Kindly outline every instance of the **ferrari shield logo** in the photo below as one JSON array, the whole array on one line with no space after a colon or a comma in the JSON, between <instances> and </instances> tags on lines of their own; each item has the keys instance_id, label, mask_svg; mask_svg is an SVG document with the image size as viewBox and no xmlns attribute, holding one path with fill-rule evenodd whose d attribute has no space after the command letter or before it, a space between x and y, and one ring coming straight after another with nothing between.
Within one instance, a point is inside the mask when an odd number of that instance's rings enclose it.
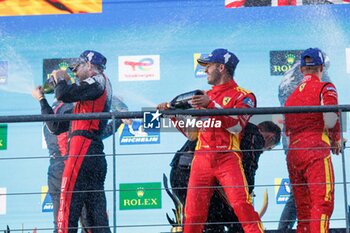
<instances>
[{"instance_id":1,"label":"ferrari shield logo","mask_svg":"<svg viewBox=\"0 0 350 233\"><path fill-rule=\"evenodd\" d=\"M224 106L228 104L230 102L231 98L232 97L224 97L223 100L223 104Z\"/></svg>"},{"instance_id":2,"label":"ferrari shield logo","mask_svg":"<svg viewBox=\"0 0 350 233\"><path fill-rule=\"evenodd\" d=\"M303 91L304 87L305 87L306 83L304 83L300 85L299 88L299 92Z\"/></svg>"}]
</instances>

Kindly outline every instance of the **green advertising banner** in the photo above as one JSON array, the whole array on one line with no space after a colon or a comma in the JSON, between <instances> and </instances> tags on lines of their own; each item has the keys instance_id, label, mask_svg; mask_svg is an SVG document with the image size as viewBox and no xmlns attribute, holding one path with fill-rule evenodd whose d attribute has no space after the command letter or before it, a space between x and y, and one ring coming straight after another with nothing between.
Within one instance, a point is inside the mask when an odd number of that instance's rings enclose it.
<instances>
[{"instance_id":1,"label":"green advertising banner","mask_svg":"<svg viewBox=\"0 0 350 233\"><path fill-rule=\"evenodd\" d=\"M161 209L161 182L153 182L151 183L128 183L120 184L119 189L120 187L120 210L125 210L148 209Z\"/></svg>"},{"instance_id":2,"label":"green advertising banner","mask_svg":"<svg viewBox=\"0 0 350 233\"><path fill-rule=\"evenodd\" d=\"M7 124L0 124L0 150L6 150L7 148Z\"/></svg>"}]
</instances>

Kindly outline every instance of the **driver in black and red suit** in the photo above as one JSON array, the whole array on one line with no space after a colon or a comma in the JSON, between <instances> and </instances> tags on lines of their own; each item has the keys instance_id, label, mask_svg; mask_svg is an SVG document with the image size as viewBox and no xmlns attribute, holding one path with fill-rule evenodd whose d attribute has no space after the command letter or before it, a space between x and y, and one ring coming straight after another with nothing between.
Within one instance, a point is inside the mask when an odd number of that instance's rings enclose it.
<instances>
[{"instance_id":1,"label":"driver in black and red suit","mask_svg":"<svg viewBox=\"0 0 350 233\"><path fill-rule=\"evenodd\" d=\"M106 209L106 199L104 189L104 185L107 169L107 164L103 150L104 148L102 141L101 135L107 125L107 120L95 119L87 120L72 120L70 127L70 136L68 158L63 172L61 189L60 206L57 219L58 233L69 232L77 232L78 222L84 203L88 215L91 219L91 225L89 226L92 232L111 232L109 227ZM109 80L103 72L104 71L107 60L101 53L91 50L87 50L81 54L73 68L73 71L79 79L79 85L75 84L68 85L70 77L64 70L58 70L51 72L56 82L55 95L58 100L69 103L76 102L74 109L74 114L89 113L96 113L109 112L111 104L112 94L112 88Z\"/></svg>"}]
</instances>

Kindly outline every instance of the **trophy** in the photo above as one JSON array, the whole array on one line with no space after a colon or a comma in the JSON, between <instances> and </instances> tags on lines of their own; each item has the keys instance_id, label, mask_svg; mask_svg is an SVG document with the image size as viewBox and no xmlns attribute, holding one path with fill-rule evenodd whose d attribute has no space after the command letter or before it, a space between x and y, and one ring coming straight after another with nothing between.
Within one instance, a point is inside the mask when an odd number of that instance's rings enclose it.
<instances>
[{"instance_id":1,"label":"trophy","mask_svg":"<svg viewBox=\"0 0 350 233\"><path fill-rule=\"evenodd\" d=\"M199 90L195 90L193 91L187 92L179 95L174 98L169 104L168 107L171 109L188 109L193 108L192 103L191 105L191 100L194 95L203 95L204 93L203 91Z\"/></svg>"},{"instance_id":2,"label":"trophy","mask_svg":"<svg viewBox=\"0 0 350 233\"><path fill-rule=\"evenodd\" d=\"M173 212L175 216L175 220L169 217L169 216L167 213L166 215L168 222L172 225L171 232L178 233L182 233L183 231L183 204L175 194L171 191L170 190L168 186L168 180L166 175L164 173L163 175L163 183L166 191L172 200L175 206L175 209L172 209Z\"/></svg>"}]
</instances>

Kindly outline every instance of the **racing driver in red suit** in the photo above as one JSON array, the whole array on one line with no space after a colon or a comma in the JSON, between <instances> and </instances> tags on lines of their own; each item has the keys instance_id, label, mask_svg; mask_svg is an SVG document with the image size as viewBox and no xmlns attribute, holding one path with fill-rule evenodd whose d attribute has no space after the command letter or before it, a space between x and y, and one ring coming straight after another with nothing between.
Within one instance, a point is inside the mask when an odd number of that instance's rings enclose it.
<instances>
[{"instance_id":1,"label":"racing driver in red suit","mask_svg":"<svg viewBox=\"0 0 350 233\"><path fill-rule=\"evenodd\" d=\"M288 138L289 150L287 156L287 164L290 178L296 203L298 223L297 228L297 233L306 232L328 232L329 226L329 220L332 214L334 206L334 173L331 159L330 148L334 154L339 154L341 150L340 130L340 126L337 113L330 112L328 113L315 113L285 114L286 134ZM337 91L333 83L320 81L324 67L324 59L322 51L316 48L310 48L301 53L301 71L304 75L303 81L288 98L285 103L285 107L292 106L305 106L338 105Z\"/></svg>"},{"instance_id":2,"label":"racing driver in red suit","mask_svg":"<svg viewBox=\"0 0 350 233\"><path fill-rule=\"evenodd\" d=\"M198 140L191 169L185 208L185 214L184 233L202 233L204 225L207 219L209 203L214 190L212 186L218 181L223 188L232 207L243 227L245 232L252 233L264 232L259 215L254 211L251 198L249 194L247 183L242 164L242 155L240 151L240 134L250 118L249 114L238 116L214 116L198 119L217 121L221 122L221 126L217 125L213 127L203 127L198 130ZM225 49L215 49L208 57L204 58L198 59L199 64L206 67L205 71L208 76L208 83L214 87L203 95L196 95L192 97L192 106L199 108L213 109L234 108L254 108L256 105L256 100L254 94L238 86L233 79L234 71L239 61L237 57L231 52Z\"/></svg>"},{"instance_id":3,"label":"racing driver in red suit","mask_svg":"<svg viewBox=\"0 0 350 233\"><path fill-rule=\"evenodd\" d=\"M107 163L103 151L104 146L102 142L101 135L107 124L107 120L93 119L87 120L73 120L70 125L69 156L66 162L62 178L60 204L57 220L58 233L77 232L78 222L83 205L85 204L87 213L91 222L89 227L91 232L110 233L106 208L106 199L104 191L104 183L107 170ZM69 75L63 70L53 71L53 75L57 84L55 90L55 94L57 99L67 103L76 102L74 109L74 114L87 113L109 112L111 104L112 91L110 81L103 73L107 60L103 55L95 51L87 50L81 54L73 68L73 71L79 79L79 84L67 84L70 79Z\"/></svg>"}]
</instances>

